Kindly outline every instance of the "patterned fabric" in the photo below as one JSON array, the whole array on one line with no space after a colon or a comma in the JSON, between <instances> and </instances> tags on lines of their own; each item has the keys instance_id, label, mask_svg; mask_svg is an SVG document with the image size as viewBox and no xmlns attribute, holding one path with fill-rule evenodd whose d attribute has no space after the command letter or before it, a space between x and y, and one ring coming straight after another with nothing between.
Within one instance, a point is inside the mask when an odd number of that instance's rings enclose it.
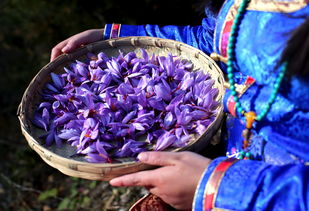
<instances>
[{"instance_id":1,"label":"patterned fabric","mask_svg":"<svg viewBox=\"0 0 309 211\"><path fill-rule=\"evenodd\" d=\"M309 167L304 164L309 161L309 78L304 78L293 77L284 81L276 99L265 119L254 126L251 151L258 160L242 160L227 169L218 190L214 209L235 210L309 210ZM292 31L302 24L309 16L308 0L252 0L245 15L240 27L236 45L236 83L244 84L249 75L255 80L241 97L240 102L246 111L253 110L258 114L264 109L263 104L267 102L277 76L276 65ZM156 25L142 25L136 26L122 25L119 36L151 36L172 39L186 43L202 50L208 54L214 52L226 56L227 43L232 22L239 4L239 0L227 0L217 17L205 10L208 18L204 18L200 26L168 26L160 27ZM226 122L227 131L224 140L227 146L227 151L234 149L240 149L242 145L242 138L241 133L244 128L243 119L229 115ZM195 195L194 210L203 210L204 193L209 177L218 164L226 158L216 158L205 171ZM225 99L227 113L230 93L227 89ZM225 64L220 64L221 68L225 71ZM111 25L107 25L105 29L110 29ZM111 32L106 30L105 35Z\"/></svg>"}]
</instances>

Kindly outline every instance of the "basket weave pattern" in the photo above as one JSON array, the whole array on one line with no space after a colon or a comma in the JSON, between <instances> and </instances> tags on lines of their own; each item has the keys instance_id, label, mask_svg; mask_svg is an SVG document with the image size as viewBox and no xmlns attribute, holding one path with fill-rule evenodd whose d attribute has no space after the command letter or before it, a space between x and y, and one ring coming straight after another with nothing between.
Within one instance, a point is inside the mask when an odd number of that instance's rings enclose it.
<instances>
[{"instance_id":1,"label":"basket weave pattern","mask_svg":"<svg viewBox=\"0 0 309 211\"><path fill-rule=\"evenodd\" d=\"M126 53L133 51L140 55L140 48L144 48L149 55L155 54L161 56L166 56L170 53L177 57L191 61L194 66L194 70L202 70L210 74L211 78L215 81L214 87L218 89L219 93L216 100L221 103L217 109L217 115L213 123L209 125L206 132L201 136L191 142L185 147L173 151L179 151L188 150L197 152L208 144L211 138L219 127L223 116L223 107L222 102L224 91L224 83L223 74L213 60L201 51L183 43L171 40L149 37L126 37L97 42L85 46L70 54L61 55L57 59L43 67L30 83L24 94L18 110L18 115L20 122L22 132L31 148L37 152L46 163L67 175L77 177L93 180L102 180L107 181L118 176L147 169L154 168L154 166L145 165L135 161L124 161L121 163L114 163L110 164L104 163L90 163L84 160L80 159L71 158L73 147L65 145L60 149L54 146L47 148L40 142L38 137L41 135L42 131L34 126L31 121L33 117L37 104L41 101L40 92L45 86L45 84L51 80L50 75L51 72L62 73L64 68L74 61L77 60L83 61L87 57L85 55L90 52L95 53L103 52L110 57L119 55L119 51Z\"/></svg>"}]
</instances>

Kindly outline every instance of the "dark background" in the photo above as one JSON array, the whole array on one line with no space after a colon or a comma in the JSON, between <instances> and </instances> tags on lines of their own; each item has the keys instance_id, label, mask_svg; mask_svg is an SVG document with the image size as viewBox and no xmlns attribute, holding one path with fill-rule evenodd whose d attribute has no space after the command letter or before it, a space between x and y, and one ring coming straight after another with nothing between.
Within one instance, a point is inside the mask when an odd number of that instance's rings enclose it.
<instances>
[{"instance_id":1,"label":"dark background","mask_svg":"<svg viewBox=\"0 0 309 211\"><path fill-rule=\"evenodd\" d=\"M90 181L65 176L42 161L36 153L30 149L21 133L20 126L16 115L16 111L24 91L34 76L49 60L51 48L59 42L76 33L92 28L103 28L105 23L143 24L176 25L196 25L200 23L203 13L196 11L198 2L193 0L189 1L175 0L141 0L133 1L111 0L90 0L86 1L78 0L72 0L68 1L60 0L0 0L0 107L0 210L126 210L134 201L146 192L141 188L121 188L113 189L106 182Z\"/></svg>"}]
</instances>

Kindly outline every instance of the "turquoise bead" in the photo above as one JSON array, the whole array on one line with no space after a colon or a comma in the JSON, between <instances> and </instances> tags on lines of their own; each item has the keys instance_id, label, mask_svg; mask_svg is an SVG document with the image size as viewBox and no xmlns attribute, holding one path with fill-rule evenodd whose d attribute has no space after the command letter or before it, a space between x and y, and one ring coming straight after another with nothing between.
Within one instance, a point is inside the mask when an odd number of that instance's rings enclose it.
<instances>
[{"instance_id":1,"label":"turquoise bead","mask_svg":"<svg viewBox=\"0 0 309 211\"><path fill-rule=\"evenodd\" d=\"M236 31L238 26L235 24L233 24L231 29L230 36L230 40L231 38L231 37L235 38L235 36L231 36L232 32L231 34L232 30L235 35L235 32L233 31Z\"/></svg>"},{"instance_id":2,"label":"turquoise bead","mask_svg":"<svg viewBox=\"0 0 309 211\"><path fill-rule=\"evenodd\" d=\"M242 1L238 9L238 12L235 17L233 25L232 24L229 40L227 52L228 55L227 70L231 93L234 97L235 105L238 113L243 114L244 110L241 105L238 98L234 83L233 64L235 60L235 52L236 42L238 34L238 30L245 13L246 9L246 8L250 2L250 0L242 0ZM256 120L260 121L266 116L275 100L278 92L280 88L281 83L283 79L288 66L288 62L284 62L284 63L281 68L269 99L267 103L262 111L258 116L257 114ZM248 152L249 153L244 156L249 157L252 155ZM239 155L240 159L242 159L244 155Z\"/></svg>"},{"instance_id":3,"label":"turquoise bead","mask_svg":"<svg viewBox=\"0 0 309 211\"><path fill-rule=\"evenodd\" d=\"M245 155L245 157L250 158L251 157L251 153L250 152L246 152Z\"/></svg>"},{"instance_id":4,"label":"turquoise bead","mask_svg":"<svg viewBox=\"0 0 309 211\"><path fill-rule=\"evenodd\" d=\"M243 110L244 112L243 108L237 108L237 112L240 114L242 114Z\"/></svg>"},{"instance_id":5,"label":"turquoise bead","mask_svg":"<svg viewBox=\"0 0 309 211\"><path fill-rule=\"evenodd\" d=\"M246 8L247 4L243 2L240 6L238 12L242 13L245 8Z\"/></svg>"},{"instance_id":6,"label":"turquoise bead","mask_svg":"<svg viewBox=\"0 0 309 211\"><path fill-rule=\"evenodd\" d=\"M261 119L263 119L266 115L268 111L266 110L264 110L261 114Z\"/></svg>"},{"instance_id":7,"label":"turquoise bead","mask_svg":"<svg viewBox=\"0 0 309 211\"><path fill-rule=\"evenodd\" d=\"M235 41L235 36L230 36L229 38L229 42L230 42L234 43Z\"/></svg>"},{"instance_id":8,"label":"turquoise bead","mask_svg":"<svg viewBox=\"0 0 309 211\"><path fill-rule=\"evenodd\" d=\"M233 66L233 62L230 60L228 60L227 65L228 66ZM233 78L233 75L232 76Z\"/></svg>"},{"instance_id":9,"label":"turquoise bead","mask_svg":"<svg viewBox=\"0 0 309 211\"><path fill-rule=\"evenodd\" d=\"M237 22L237 25L240 24L240 21L243 16L243 15L238 13L238 15L236 15L235 20L234 20L236 24ZM238 25L237 27L239 27Z\"/></svg>"},{"instance_id":10,"label":"turquoise bead","mask_svg":"<svg viewBox=\"0 0 309 211\"><path fill-rule=\"evenodd\" d=\"M228 55L228 57L230 60L234 60L235 58L234 54L235 56L234 51L232 54Z\"/></svg>"},{"instance_id":11,"label":"turquoise bead","mask_svg":"<svg viewBox=\"0 0 309 211\"><path fill-rule=\"evenodd\" d=\"M233 54L233 50L230 48L228 48L227 52L229 56Z\"/></svg>"},{"instance_id":12,"label":"turquoise bead","mask_svg":"<svg viewBox=\"0 0 309 211\"><path fill-rule=\"evenodd\" d=\"M276 97L277 97L275 93L273 93L270 98L270 101L273 102L275 101Z\"/></svg>"},{"instance_id":13,"label":"turquoise bead","mask_svg":"<svg viewBox=\"0 0 309 211\"><path fill-rule=\"evenodd\" d=\"M276 83L274 86L275 89L278 90L280 86L280 83Z\"/></svg>"}]
</instances>

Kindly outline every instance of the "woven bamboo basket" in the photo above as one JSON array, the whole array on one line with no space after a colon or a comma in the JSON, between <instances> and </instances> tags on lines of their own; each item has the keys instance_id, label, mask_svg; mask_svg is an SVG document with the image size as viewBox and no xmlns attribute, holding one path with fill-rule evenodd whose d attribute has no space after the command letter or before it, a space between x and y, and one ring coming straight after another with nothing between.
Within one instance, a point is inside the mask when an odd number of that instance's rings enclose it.
<instances>
[{"instance_id":1,"label":"woven bamboo basket","mask_svg":"<svg viewBox=\"0 0 309 211\"><path fill-rule=\"evenodd\" d=\"M93 180L102 180L107 181L118 176L143 170L153 168L153 166L146 165L132 160L125 160L121 163L90 163L82 158L72 158L71 155L75 153L75 148L65 143L62 147L51 146L47 148L39 138L43 131L34 126L31 121L33 117L36 107L41 100L40 94L46 83L51 80L50 75L51 72L59 73L64 72L63 68L76 60L82 61L87 58L85 55L90 52L95 53L103 52L110 57L119 55L119 50L125 53L133 51L140 55L140 48L144 48L149 55L155 54L156 55L167 56L169 52L180 58L190 60L194 66L194 70L202 70L209 73L215 82L214 87L218 88L219 92L217 99L220 103L217 109L217 115L213 123L209 125L204 134L191 142L185 147L172 150L175 151L182 151L187 150L196 152L208 145L212 137L219 127L223 116L223 111L222 100L224 92L224 81L222 72L213 60L201 51L183 43L171 40L149 37L126 37L97 42L82 47L72 53L59 56L57 59L43 67L33 79L25 91L18 109L18 115L20 122L22 132L31 148L36 151L45 162L65 174L70 176Z\"/></svg>"}]
</instances>

